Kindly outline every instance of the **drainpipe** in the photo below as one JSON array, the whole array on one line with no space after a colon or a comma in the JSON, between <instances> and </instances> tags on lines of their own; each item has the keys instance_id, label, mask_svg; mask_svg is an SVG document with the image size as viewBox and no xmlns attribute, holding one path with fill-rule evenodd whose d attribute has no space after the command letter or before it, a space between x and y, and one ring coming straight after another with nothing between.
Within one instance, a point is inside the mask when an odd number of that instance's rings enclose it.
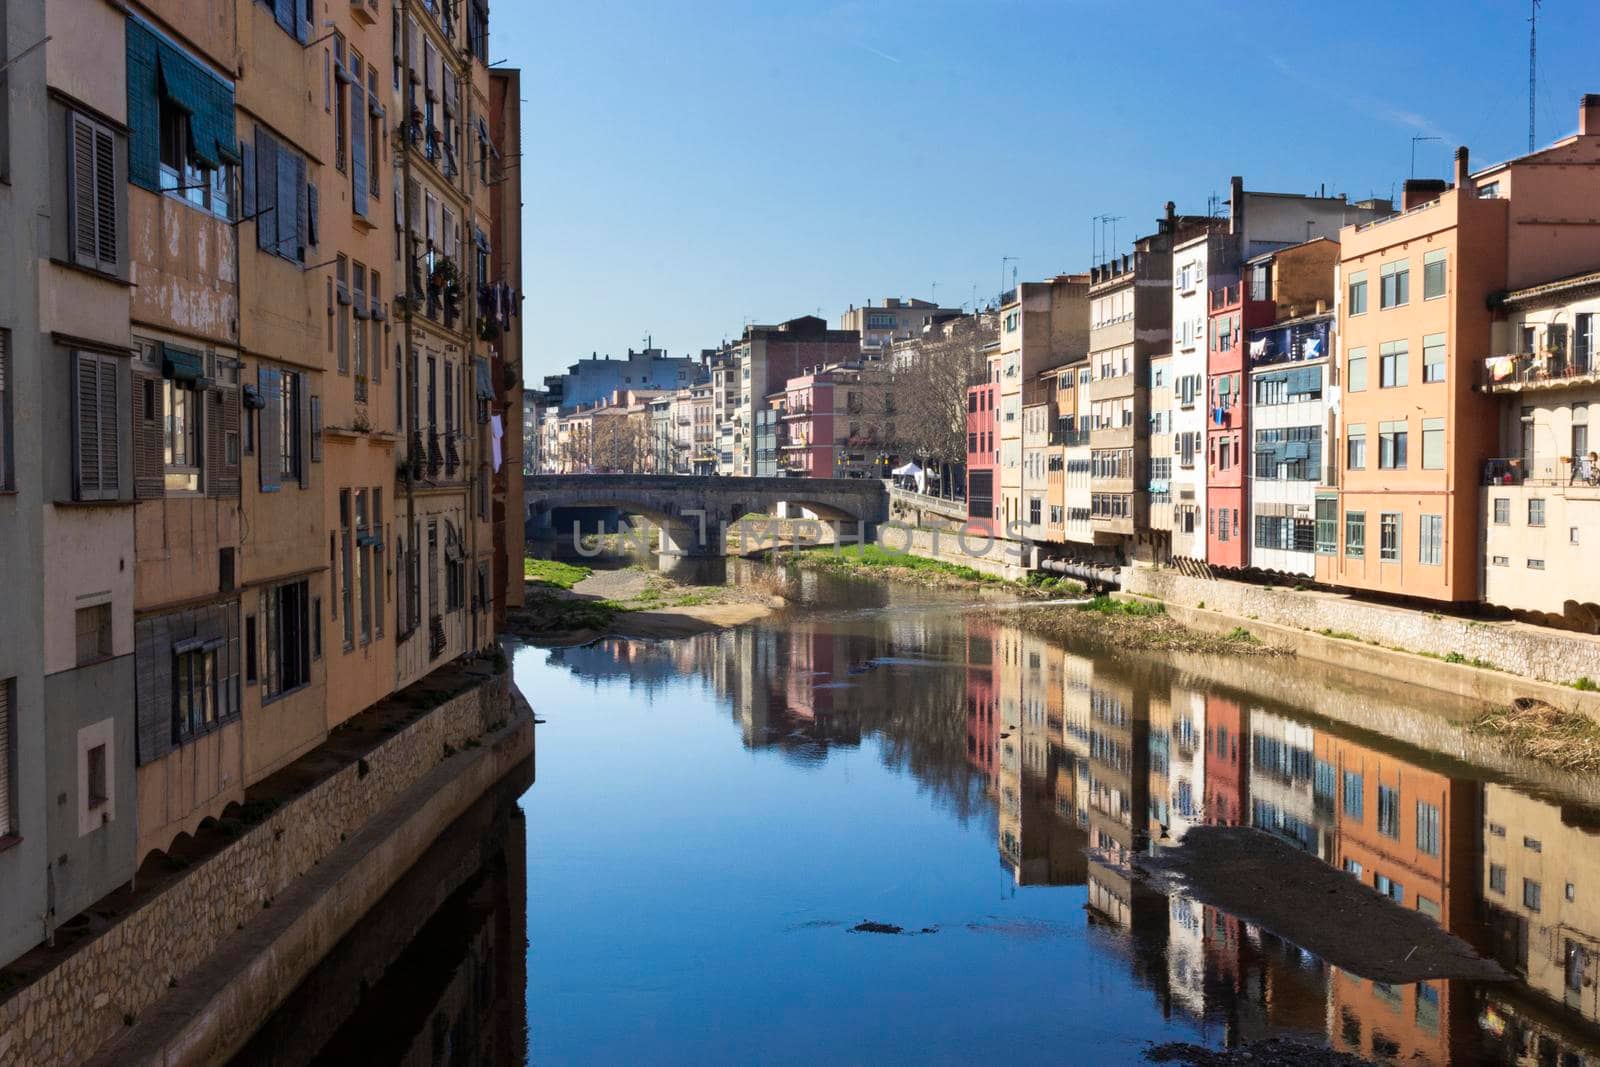
<instances>
[{"instance_id":1,"label":"drainpipe","mask_svg":"<svg viewBox=\"0 0 1600 1067\"><path fill-rule=\"evenodd\" d=\"M406 293L404 325L404 357L402 361L402 420L401 433L406 445L407 473L405 480L408 543L414 558L419 551L416 534L414 480L415 457L410 456L412 442L409 428L415 418L420 426L419 415L411 404L418 387L412 380L412 369L415 361L414 302L416 295L412 290L412 279L416 261L415 236L412 230L412 205L409 200L412 173L410 149L411 105L413 86L411 75L413 65L411 23L411 0L401 0L402 61L405 90L401 101L402 117L401 131L402 189L397 192L402 204L404 237L403 246L402 278ZM406 568L406 610L411 634L419 628L420 620L410 617L411 603L420 601L420 591L413 587L413 576L416 572L405 559L399 564Z\"/></svg>"}]
</instances>

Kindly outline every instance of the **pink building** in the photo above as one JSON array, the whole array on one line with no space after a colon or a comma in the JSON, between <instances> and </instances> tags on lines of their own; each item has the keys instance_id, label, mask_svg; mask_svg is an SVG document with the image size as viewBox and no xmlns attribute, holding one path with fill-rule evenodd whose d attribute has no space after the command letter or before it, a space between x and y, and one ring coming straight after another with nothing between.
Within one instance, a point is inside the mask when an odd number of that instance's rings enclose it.
<instances>
[{"instance_id":1,"label":"pink building","mask_svg":"<svg viewBox=\"0 0 1600 1067\"><path fill-rule=\"evenodd\" d=\"M998 454L996 408L998 400L998 362L989 360L987 380L968 387L966 420L967 438L967 489L968 527L994 532L997 461Z\"/></svg>"},{"instance_id":2,"label":"pink building","mask_svg":"<svg viewBox=\"0 0 1600 1067\"><path fill-rule=\"evenodd\" d=\"M821 367L788 379L784 390L769 395L768 402L779 413L778 446L780 472L788 476L818 478L857 478L877 476L879 452L885 440L884 401L855 368L837 365Z\"/></svg>"}]
</instances>

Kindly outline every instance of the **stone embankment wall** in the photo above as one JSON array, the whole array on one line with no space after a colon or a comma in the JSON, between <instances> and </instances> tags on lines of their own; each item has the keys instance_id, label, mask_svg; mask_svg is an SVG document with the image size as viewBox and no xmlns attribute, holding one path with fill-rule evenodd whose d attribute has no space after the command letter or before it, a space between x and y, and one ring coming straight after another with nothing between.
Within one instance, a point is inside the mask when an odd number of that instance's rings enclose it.
<instances>
[{"instance_id":1,"label":"stone embankment wall","mask_svg":"<svg viewBox=\"0 0 1600 1067\"><path fill-rule=\"evenodd\" d=\"M1158 599L1170 607L1205 610L1178 616L1181 621L1205 626L1207 615L1248 626L1255 622L1282 629L1297 653L1364 670L1387 674L1483 700L1504 701L1514 695L1531 695L1598 714L1600 706L1594 695L1567 687L1584 676L1600 683L1600 639L1513 622L1466 619L1419 610L1364 602L1328 592L1267 587L1227 580L1192 578L1173 571L1136 567L1123 570L1122 588L1126 593Z\"/></svg>"},{"instance_id":2,"label":"stone embankment wall","mask_svg":"<svg viewBox=\"0 0 1600 1067\"><path fill-rule=\"evenodd\" d=\"M896 523L887 523L877 529L877 541L883 548L956 565L967 566L984 573L1012 580L1020 580L1026 576L1033 551L1023 543L988 537L975 531L963 535L953 531L909 528Z\"/></svg>"},{"instance_id":3,"label":"stone embankment wall","mask_svg":"<svg viewBox=\"0 0 1600 1067\"><path fill-rule=\"evenodd\" d=\"M412 786L437 768L451 750L461 749L512 718L508 670L450 699L395 734L365 756L282 806L224 850L201 863L0 1006L0 1064L68 1064L86 1061L102 1044L125 1033L129 1025L210 958L227 939L262 917L278 896L357 833Z\"/></svg>"}]
</instances>

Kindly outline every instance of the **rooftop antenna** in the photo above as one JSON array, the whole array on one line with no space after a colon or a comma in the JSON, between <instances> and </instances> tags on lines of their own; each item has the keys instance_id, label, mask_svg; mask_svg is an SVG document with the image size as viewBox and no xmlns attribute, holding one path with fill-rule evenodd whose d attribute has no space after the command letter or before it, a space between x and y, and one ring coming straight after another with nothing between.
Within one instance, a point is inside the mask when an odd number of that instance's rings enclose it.
<instances>
[{"instance_id":1,"label":"rooftop antenna","mask_svg":"<svg viewBox=\"0 0 1600 1067\"><path fill-rule=\"evenodd\" d=\"M1000 285L999 296L1003 296L1005 289L1005 275L1006 265L1008 262L1012 263L1016 262L1017 257L1013 256L1003 256L1002 261L1001 280ZM1000 306L998 302L996 307Z\"/></svg>"},{"instance_id":2,"label":"rooftop antenna","mask_svg":"<svg viewBox=\"0 0 1600 1067\"><path fill-rule=\"evenodd\" d=\"M1528 150L1531 154L1535 149L1536 85L1536 38L1537 16L1541 0L1530 0L1531 5L1530 10L1529 71L1529 109L1528 132Z\"/></svg>"},{"instance_id":3,"label":"rooftop antenna","mask_svg":"<svg viewBox=\"0 0 1600 1067\"><path fill-rule=\"evenodd\" d=\"M1442 140L1440 136L1417 135L1411 136L1411 156L1409 177L1415 178L1415 161L1416 147L1419 142L1438 141Z\"/></svg>"}]
</instances>

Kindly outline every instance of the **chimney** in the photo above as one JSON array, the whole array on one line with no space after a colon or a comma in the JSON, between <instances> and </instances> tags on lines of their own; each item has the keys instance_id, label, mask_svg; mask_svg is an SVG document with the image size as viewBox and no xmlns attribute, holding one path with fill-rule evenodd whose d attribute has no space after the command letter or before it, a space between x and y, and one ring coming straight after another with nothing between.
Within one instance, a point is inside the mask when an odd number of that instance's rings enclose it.
<instances>
[{"instance_id":1,"label":"chimney","mask_svg":"<svg viewBox=\"0 0 1600 1067\"><path fill-rule=\"evenodd\" d=\"M1235 175L1230 178L1230 196L1229 201L1230 209L1229 234L1235 236L1243 232L1245 207L1243 181L1242 176Z\"/></svg>"},{"instance_id":2,"label":"chimney","mask_svg":"<svg viewBox=\"0 0 1600 1067\"><path fill-rule=\"evenodd\" d=\"M1404 180L1402 192L1402 210L1408 210L1438 199L1449 187L1442 179L1422 179L1412 178Z\"/></svg>"},{"instance_id":3,"label":"chimney","mask_svg":"<svg viewBox=\"0 0 1600 1067\"><path fill-rule=\"evenodd\" d=\"M1578 131L1580 136L1600 136L1600 94L1585 94L1582 98L1580 105L1579 126Z\"/></svg>"},{"instance_id":4,"label":"chimney","mask_svg":"<svg viewBox=\"0 0 1600 1067\"><path fill-rule=\"evenodd\" d=\"M1469 154L1467 146L1463 145L1456 149L1454 167L1454 179L1456 187L1463 190L1468 187L1469 175Z\"/></svg>"}]
</instances>

